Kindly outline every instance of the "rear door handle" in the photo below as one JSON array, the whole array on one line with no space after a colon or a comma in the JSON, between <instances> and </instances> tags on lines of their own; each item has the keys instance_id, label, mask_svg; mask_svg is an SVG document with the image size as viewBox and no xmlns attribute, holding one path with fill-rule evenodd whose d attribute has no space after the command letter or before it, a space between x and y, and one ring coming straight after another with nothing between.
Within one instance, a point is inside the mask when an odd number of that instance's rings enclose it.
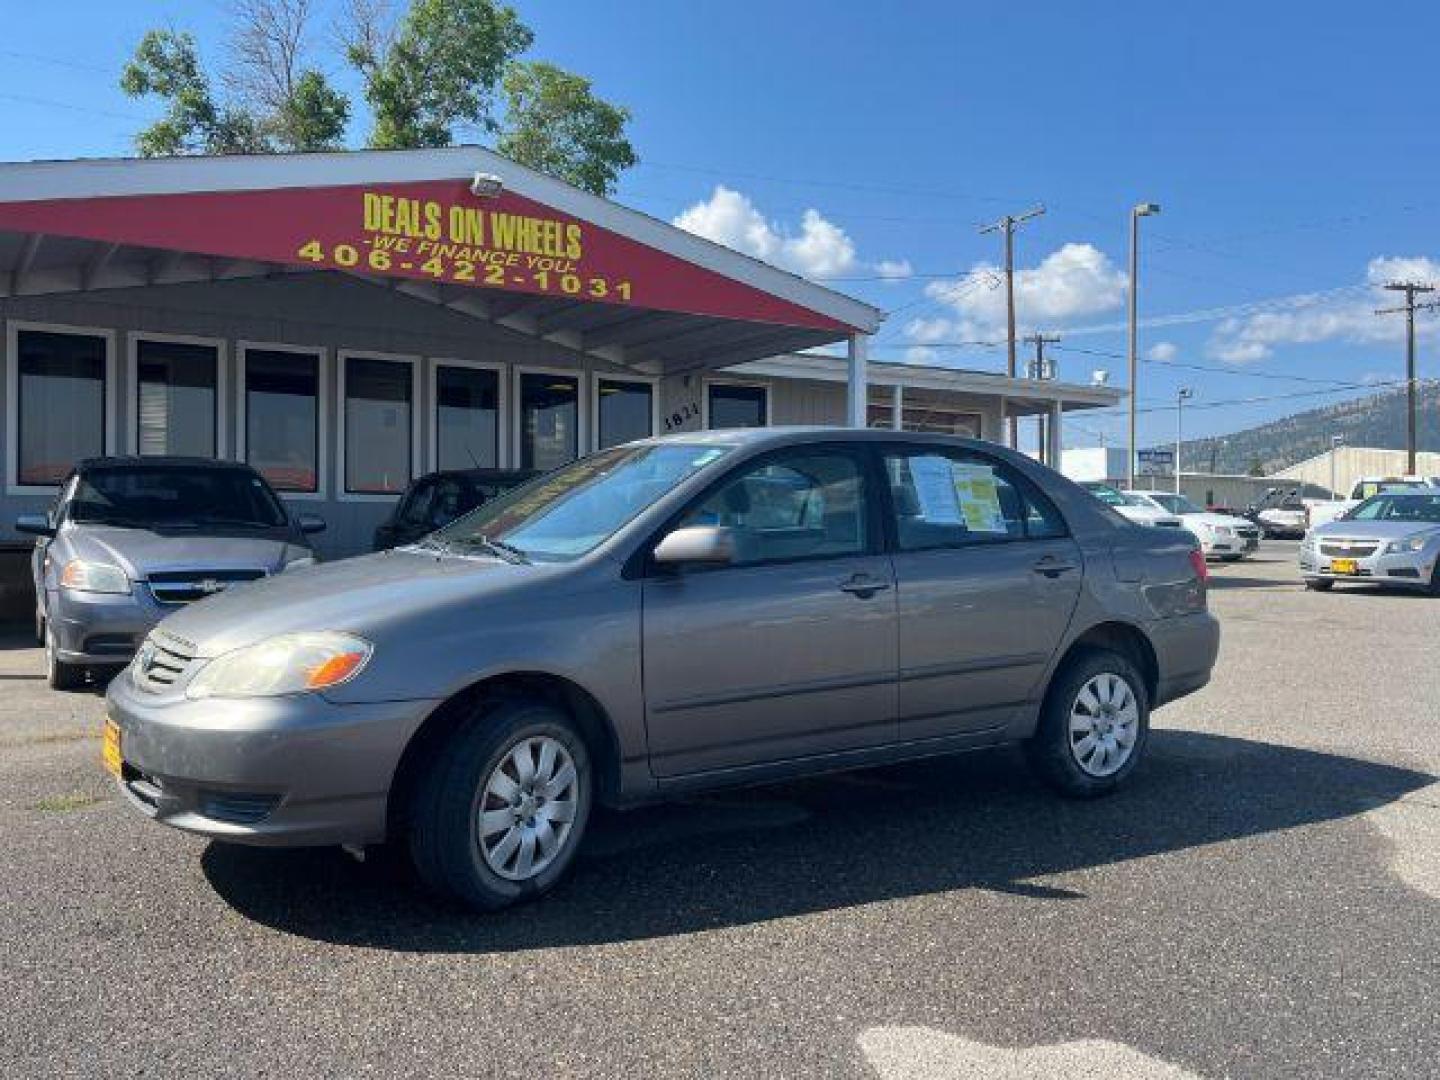
<instances>
[{"instance_id":1,"label":"rear door handle","mask_svg":"<svg viewBox=\"0 0 1440 1080\"><path fill-rule=\"evenodd\" d=\"M883 590L890 588L890 583L872 577L867 574L857 574L839 585L840 590L863 599L868 598Z\"/></svg>"},{"instance_id":2,"label":"rear door handle","mask_svg":"<svg viewBox=\"0 0 1440 1080\"><path fill-rule=\"evenodd\" d=\"M1037 573L1051 579L1057 578L1062 574L1077 569L1076 564L1051 556L1047 556L1034 563L1032 569Z\"/></svg>"}]
</instances>

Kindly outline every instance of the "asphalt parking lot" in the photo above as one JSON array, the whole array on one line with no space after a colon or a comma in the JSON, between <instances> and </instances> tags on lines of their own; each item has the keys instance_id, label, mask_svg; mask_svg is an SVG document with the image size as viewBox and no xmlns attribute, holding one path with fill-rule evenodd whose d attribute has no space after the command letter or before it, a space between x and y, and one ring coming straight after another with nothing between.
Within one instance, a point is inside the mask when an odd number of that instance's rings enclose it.
<instances>
[{"instance_id":1,"label":"asphalt parking lot","mask_svg":"<svg viewBox=\"0 0 1440 1080\"><path fill-rule=\"evenodd\" d=\"M1211 603L1225 624L1222 659L1211 687L1156 714L1150 761L1125 793L1094 805L1058 801L1039 787L1009 750L761 789L600 819L572 879L540 904L485 918L431 904L395 866L355 863L337 852L275 852L222 847L153 826L124 806L99 769L99 695L48 692L39 652L15 632L0 646L0 837L0 1074L7 1076L740 1076L913 1078L1433 1076L1440 1050L1440 601L1358 588L1306 594L1296 579L1292 544L1267 544L1255 561L1216 569Z\"/></svg>"}]
</instances>

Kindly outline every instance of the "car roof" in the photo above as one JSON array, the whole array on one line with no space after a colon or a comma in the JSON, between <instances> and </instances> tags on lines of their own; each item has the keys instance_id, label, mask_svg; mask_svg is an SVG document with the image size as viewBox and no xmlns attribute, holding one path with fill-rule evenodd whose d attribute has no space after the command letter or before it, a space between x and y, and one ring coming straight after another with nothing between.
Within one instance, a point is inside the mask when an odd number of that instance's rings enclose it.
<instances>
[{"instance_id":1,"label":"car roof","mask_svg":"<svg viewBox=\"0 0 1440 1080\"><path fill-rule=\"evenodd\" d=\"M75 466L76 471L87 471L109 468L131 468L135 467L227 469L245 471L254 471L248 463L196 456L162 455L111 455L81 459Z\"/></svg>"},{"instance_id":2,"label":"car roof","mask_svg":"<svg viewBox=\"0 0 1440 1080\"><path fill-rule=\"evenodd\" d=\"M839 441L928 444L962 447L993 452L1003 449L996 444L961 436L903 431L886 428L853 428L819 425L771 426L754 428L713 429L653 436L628 445L717 445L743 447L783 446L816 441L834 442Z\"/></svg>"}]
</instances>

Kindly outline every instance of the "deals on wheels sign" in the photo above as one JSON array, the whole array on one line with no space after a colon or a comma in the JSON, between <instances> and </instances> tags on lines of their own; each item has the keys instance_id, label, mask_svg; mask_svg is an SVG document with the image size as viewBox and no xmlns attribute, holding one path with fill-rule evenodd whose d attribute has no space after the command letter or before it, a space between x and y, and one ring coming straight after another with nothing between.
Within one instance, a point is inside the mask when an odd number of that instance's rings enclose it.
<instances>
[{"instance_id":1,"label":"deals on wheels sign","mask_svg":"<svg viewBox=\"0 0 1440 1080\"><path fill-rule=\"evenodd\" d=\"M844 332L848 327L833 318L508 190L491 197L473 195L465 179L408 183L81 198L0 203L0 230L35 232L192 253L330 269L586 301Z\"/></svg>"}]
</instances>

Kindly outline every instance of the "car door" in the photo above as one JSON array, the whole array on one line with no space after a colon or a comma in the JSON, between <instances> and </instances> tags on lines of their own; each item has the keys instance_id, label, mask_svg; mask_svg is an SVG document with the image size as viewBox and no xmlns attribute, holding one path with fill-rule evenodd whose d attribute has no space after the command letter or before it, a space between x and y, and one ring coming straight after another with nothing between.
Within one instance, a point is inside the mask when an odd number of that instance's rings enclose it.
<instances>
[{"instance_id":1,"label":"car door","mask_svg":"<svg viewBox=\"0 0 1440 1080\"><path fill-rule=\"evenodd\" d=\"M884 450L884 469L890 484L899 645L898 734L902 741L976 733L1005 726L1017 708L1040 692L1041 679L1066 630L1078 598L1082 574L1081 554L1057 509L1035 485L1010 466L981 452L938 447L894 447Z\"/></svg>"},{"instance_id":2,"label":"car door","mask_svg":"<svg viewBox=\"0 0 1440 1080\"><path fill-rule=\"evenodd\" d=\"M643 584L644 685L652 769L663 778L876 746L893 740L896 703L896 601L891 562L882 550L876 471L864 452L836 445L785 449L738 466L681 516L676 526L710 524L730 529L736 553L730 565L648 574Z\"/></svg>"}]
</instances>

